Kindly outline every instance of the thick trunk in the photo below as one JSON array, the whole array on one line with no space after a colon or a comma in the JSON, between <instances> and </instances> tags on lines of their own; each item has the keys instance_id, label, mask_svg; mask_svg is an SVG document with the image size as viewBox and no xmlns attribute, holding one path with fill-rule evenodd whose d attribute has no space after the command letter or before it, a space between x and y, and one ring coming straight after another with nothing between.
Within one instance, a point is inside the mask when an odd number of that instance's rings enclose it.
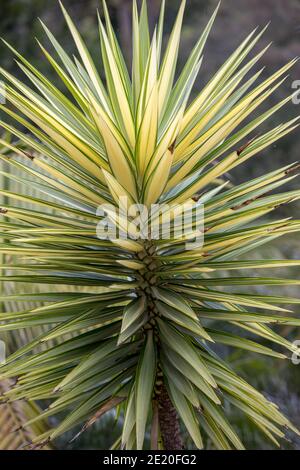
<instances>
[{"instance_id":1,"label":"thick trunk","mask_svg":"<svg viewBox=\"0 0 300 470\"><path fill-rule=\"evenodd\" d=\"M160 430L162 440L163 444L165 450L183 450L183 443L181 435L180 427L178 418L177 413L169 397L166 387L162 384L158 397L158 410Z\"/></svg>"}]
</instances>

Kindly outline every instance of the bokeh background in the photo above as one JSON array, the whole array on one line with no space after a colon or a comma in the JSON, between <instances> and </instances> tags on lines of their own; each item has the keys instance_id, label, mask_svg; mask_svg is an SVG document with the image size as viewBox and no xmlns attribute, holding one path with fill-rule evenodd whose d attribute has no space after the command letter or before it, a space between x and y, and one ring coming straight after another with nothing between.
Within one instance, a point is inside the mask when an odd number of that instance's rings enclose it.
<instances>
[{"instance_id":1,"label":"bokeh background","mask_svg":"<svg viewBox=\"0 0 300 470\"><path fill-rule=\"evenodd\" d=\"M204 52L204 61L194 91L199 90L247 34L257 26L262 27L270 22L269 26L253 53L257 52L271 42L274 42L257 67L266 66L261 79L269 75L293 57L300 55L300 0L223 0L214 26ZM69 52L74 52L74 46L60 10L58 0L0 0L0 35L49 76L56 80L55 74L37 46L35 37L47 46L38 17L44 21L55 36ZM235 172L237 178L256 175L275 166L284 165L298 160L298 132L296 131L268 149ZM99 56L99 42L96 10L102 11L101 0L63 0L64 4L75 21L87 43L96 61ZM187 4L178 69L182 66L218 1L214 0L188 0ZM132 0L106 0L129 67L131 59L131 14ZM293 80L300 80L300 60L289 73L287 80L269 99L265 106L273 105L292 91ZM266 127L293 117L300 113L300 105L289 103L270 122L266 123ZM12 54L6 46L1 44L0 49L1 66L19 76L20 70L15 66ZM167 40L181 0L167 0L167 8L165 36ZM159 11L161 0L148 0L148 7L150 21L154 27ZM101 74L101 65L99 57L99 70Z\"/></svg>"},{"instance_id":2,"label":"bokeh background","mask_svg":"<svg viewBox=\"0 0 300 470\"><path fill-rule=\"evenodd\" d=\"M223 0L214 26L204 52L204 61L195 88L195 92L201 88L247 34L256 26L263 26L270 21L270 25L254 52L260 50L273 40L272 46L263 57L259 66L265 66L262 78L266 77L292 58L300 54L300 0ZM73 43L62 16L58 2L54 0L0 0L0 35L55 81L55 76L37 47L35 37L47 44L37 18L41 18L69 52L74 51ZM276 401L300 429L300 366L292 365L290 360L279 362L236 351L233 355L229 350L224 349L223 354L228 356L235 368L253 384L261 388L264 393ZM245 165L237 169L231 177L234 184L267 171L299 160L299 131L297 130L266 150ZM64 0L63 3L77 24L96 62L100 56L96 9L102 12L101 0ZM180 52L179 69L183 64L217 3L217 0L188 0ZM113 416L107 416L103 422L99 423L90 431L73 444L69 444L70 436L66 436L57 443L57 448L108 448L118 435ZM128 64L131 60L131 10L132 0L106 0ZM293 235L252 254L255 258L267 257L300 259L300 235ZM253 431L240 415L232 415L231 419L240 428L242 436L248 448L268 449L273 447ZM291 71L286 81L264 106L273 105L292 91L293 80L300 80L300 61ZM300 114L300 106L291 102L265 125L269 127ZM0 44L0 66L15 74L20 75L19 69L15 66L12 54L6 46ZM165 33L165 41L170 33L180 0L167 0L167 9ZM150 22L154 26L160 8L160 0L148 0ZM290 216L299 217L300 202L278 209L283 217ZM291 435L291 440L283 443L282 449L300 449L300 440ZM275 274L299 278L299 270L295 267L293 271L285 269ZM300 339L300 330L287 329L283 332L292 340ZM299 289L286 288L286 294L299 297ZM293 181L294 188L299 186L299 179ZM267 292L265 288L259 288L259 292ZM99 58L98 66L101 74L101 64Z\"/></svg>"}]
</instances>

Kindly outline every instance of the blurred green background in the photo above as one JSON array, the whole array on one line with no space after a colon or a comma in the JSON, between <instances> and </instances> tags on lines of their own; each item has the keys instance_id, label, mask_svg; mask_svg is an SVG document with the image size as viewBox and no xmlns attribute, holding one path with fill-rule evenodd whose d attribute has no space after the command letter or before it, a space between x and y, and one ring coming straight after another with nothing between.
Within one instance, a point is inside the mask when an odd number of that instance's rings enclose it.
<instances>
[{"instance_id":1,"label":"blurred green background","mask_svg":"<svg viewBox=\"0 0 300 470\"><path fill-rule=\"evenodd\" d=\"M270 21L270 25L255 51L262 49L272 40L273 44L262 59L259 67L265 66L262 79L300 53L300 0L223 0L218 16L204 52L204 61L195 88L196 93L247 34L256 26L263 26ZM55 76L36 45L35 37L48 46L37 18L41 18L69 52L75 51L71 38L61 14L58 2L51 0L0 0L0 35L55 81ZM237 370L247 377L252 384L260 387L268 396L276 401L300 429L300 366L292 365L290 361L277 362L241 352L231 354L230 359ZM233 184L298 160L299 131L297 130L266 150L248 163L237 169L231 177ZM96 10L102 11L101 0L64 0L63 3L77 24L95 60L100 57ZM216 5L216 0L188 0L179 63L179 68L183 65L190 51ZM57 443L57 448L109 448L118 434L112 415L97 425L72 445L68 444L70 436L66 436ZM107 0L112 19L126 55L126 60L130 65L131 35L131 10L132 0ZM290 258L300 259L300 236L293 235L263 249L258 253L253 253L253 257ZM255 433L239 415L232 415L232 421L240 428L243 440L248 448L268 449L272 446ZM300 80L300 62L292 70L285 83L269 100L266 107L275 103L292 92L292 84L294 80ZM300 113L300 106L289 102L265 127L274 126ZM11 72L20 75L19 69L15 66L13 55L5 45L0 44L0 65ZM165 35L166 40L171 30L180 0L167 0L167 9ZM148 0L150 23L155 24L161 0ZM279 209L283 217L290 216L299 217L300 202ZM300 439L293 436L290 442L283 443L283 448L300 449ZM275 273L279 276L300 277L295 268ZM300 332L292 329L283 332L292 340L300 339ZM299 297L299 289L287 288L285 293ZM294 187L300 186L297 178L293 183ZM230 355L230 350L224 350L223 354ZM99 58L98 64L100 73L102 68ZM267 292L265 287L256 290Z\"/></svg>"}]
</instances>

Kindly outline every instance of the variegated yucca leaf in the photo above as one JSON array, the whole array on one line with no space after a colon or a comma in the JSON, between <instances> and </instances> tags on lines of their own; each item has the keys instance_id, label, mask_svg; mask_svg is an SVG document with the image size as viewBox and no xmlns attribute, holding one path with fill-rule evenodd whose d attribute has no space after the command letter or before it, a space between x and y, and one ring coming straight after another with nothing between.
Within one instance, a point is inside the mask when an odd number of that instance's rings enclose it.
<instances>
[{"instance_id":1,"label":"variegated yucca leaf","mask_svg":"<svg viewBox=\"0 0 300 470\"><path fill-rule=\"evenodd\" d=\"M292 164L250 180L233 185L225 181L228 173L298 127L298 118L276 125L267 132L257 135L257 128L291 100L290 96L260 114L256 111L281 84L296 58L259 83L260 70L250 75L267 48L249 57L265 29L252 31L192 101L191 93L202 63L203 49L217 12L217 8L181 71L176 70L185 5L183 0L165 50L162 45L165 4L163 0L158 24L153 33L149 31L146 1L139 12L133 0L133 51L132 72L128 70L104 3L105 26L99 16L99 43L103 73L99 72L100 57L92 58L80 34L62 5L62 10L76 47L76 55L70 57L43 23L43 27L52 47L51 52L43 45L38 45L65 88L51 81L9 45L26 77L23 82L1 68L8 103L0 107L11 119L1 121L2 127L16 137L14 142L2 141L1 160L9 163L12 172L5 171L5 177L22 186L22 192L2 188L3 208L1 253L13 262L2 266L5 272L0 281L39 285L39 290L29 294L17 290L4 300L26 303L24 308L1 312L0 332L17 331L39 326L48 328L11 355L0 370L2 380L18 377L17 384L2 396L9 404L21 399L51 401L42 414L29 419L27 426L54 415L65 416L57 426L33 440L33 444L43 445L82 423L84 431L105 413L116 408L124 430L114 447L142 449L149 431L152 448L178 449L182 447L181 426L185 427L195 446L200 449L208 436L217 449L244 448L237 432L226 418L225 405L238 408L267 437L277 445L287 429L298 432L273 403L235 373L231 366L217 355L215 347L221 345L284 359L298 348L271 328L273 324L300 326L300 319L282 306L286 304L300 304L300 299L244 293L247 285L300 285L300 279L278 279L273 270L285 266L300 266L300 260L254 260L248 252L283 235L300 231L300 221L271 217L278 206L300 199L300 190L281 191L297 174L297 164ZM185 226L188 230L185 240L172 231L167 238L133 239L102 239L96 236L100 205L108 203L107 216L122 230L133 231L133 215L115 217L113 209L126 198L132 204L167 204L173 213L181 214L188 202L190 209ZM195 227L194 215L204 205L204 244L196 249L187 248ZM261 268L271 271L269 278L258 275ZM156 221L164 231L164 219L156 213ZM243 269L253 269L253 277L241 275ZM256 118L248 120L255 110ZM42 303L33 308L31 302Z\"/></svg>"},{"instance_id":2,"label":"variegated yucca leaf","mask_svg":"<svg viewBox=\"0 0 300 470\"><path fill-rule=\"evenodd\" d=\"M42 420L27 427L23 428L27 421L40 415L41 411L40 407L33 401L29 401L22 400L15 402L10 402L5 400L0 407L0 450L12 450L21 449L27 446L29 442L41 435L49 429L49 425L46 420ZM40 324L40 326L12 332L6 331L0 335L0 340L4 341L6 355L11 353L31 341L36 335L40 334L49 327ZM1 313L12 310L17 311L23 308L34 307L39 306L37 302L27 302L6 301L6 297L15 292L16 285L12 282L1 282L0 286L1 292ZM3 395L9 391L11 387L15 385L15 381L9 380L0 380L0 394ZM6 257L5 253L1 253L1 276L4 277L6 273L5 267L9 266L12 263L12 259ZM6 133L2 136L0 147L0 153L7 153L7 144L11 144L11 136ZM18 185L7 181L5 176L1 174L1 188L5 189L13 188L18 191ZM36 293L39 287L38 285L31 285L27 283L23 287L27 293ZM8 171L7 164L2 164L2 169ZM52 448L51 444L47 444L46 449ZM1 202L6 203L7 201L4 196Z\"/></svg>"}]
</instances>

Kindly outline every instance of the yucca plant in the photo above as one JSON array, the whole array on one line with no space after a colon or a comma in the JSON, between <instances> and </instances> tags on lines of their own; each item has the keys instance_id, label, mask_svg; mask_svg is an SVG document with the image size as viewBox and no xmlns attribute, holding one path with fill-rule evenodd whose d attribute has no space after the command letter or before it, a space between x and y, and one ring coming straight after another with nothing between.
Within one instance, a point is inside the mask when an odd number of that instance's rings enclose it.
<instances>
[{"instance_id":1,"label":"yucca plant","mask_svg":"<svg viewBox=\"0 0 300 470\"><path fill-rule=\"evenodd\" d=\"M66 89L65 93L9 45L17 58L17 63L34 89L4 70L7 104L0 107L22 127L1 120L2 127L16 137L15 143L5 143L6 154L0 158L9 162L13 171L5 176L24 185L24 192L1 190L8 202L2 209L2 252L12 260L1 280L44 285L44 289L35 294L14 293L5 300L43 302L43 306L1 313L0 331L26 329L34 325L47 325L51 327L10 356L0 370L2 379L17 378L17 384L4 394L4 399L13 402L20 399L47 400L49 405L41 415L29 420L28 425L54 415L63 416L59 425L33 440L33 445L43 445L82 423L84 431L105 413L114 409L123 426L122 434L113 448L142 449L150 439L151 448L179 449L183 446L182 431L186 429L196 448L202 448L204 435L219 449L244 448L240 438L226 418L226 406L236 407L266 436L278 445L287 428L298 432L276 406L234 372L231 365L217 355L215 346L222 345L283 359L298 348L270 328L269 324L299 325L300 321L281 306L287 303L299 304L300 300L278 295L253 295L238 291L238 286L299 284L300 280L259 277L243 277L240 270L269 268L300 265L300 260L248 260L244 254L285 234L299 231L300 222L288 219L280 220L269 217L277 206L299 199L300 191L279 192L275 190L296 177L297 165L292 164L237 185L227 184L224 175L297 127L298 117L253 138L257 128L290 100L290 96L251 120L247 119L282 83L294 60L257 85L261 70L243 80L261 58L267 48L245 62L264 31L252 31L192 101L190 95L201 65L203 48L216 15L215 11L178 77L176 68L185 4L183 0L166 48L162 51L165 4L163 0L159 22L151 37L148 24L146 1L139 12L133 0L133 72L129 74L104 2L105 28L99 16L101 59L93 61L77 29L62 5L62 10L77 48L78 57L70 57L47 28L43 27L55 51L55 55L38 44ZM189 203L185 238L178 236L173 228L168 238L156 237L100 238L96 232L98 222L107 218L121 230L134 225L134 215L115 217L114 210L126 199L131 204L141 204L148 209L154 203L167 204L171 213L180 214ZM196 223L194 215L204 205L203 246L190 248L188 243L194 238ZM157 212L154 217L164 231L164 218ZM25 187L39 191L40 197L31 197ZM98 206L108 206L105 215L99 216ZM58 285L65 286L58 292L53 289ZM106 82L98 71L103 68Z\"/></svg>"}]
</instances>

